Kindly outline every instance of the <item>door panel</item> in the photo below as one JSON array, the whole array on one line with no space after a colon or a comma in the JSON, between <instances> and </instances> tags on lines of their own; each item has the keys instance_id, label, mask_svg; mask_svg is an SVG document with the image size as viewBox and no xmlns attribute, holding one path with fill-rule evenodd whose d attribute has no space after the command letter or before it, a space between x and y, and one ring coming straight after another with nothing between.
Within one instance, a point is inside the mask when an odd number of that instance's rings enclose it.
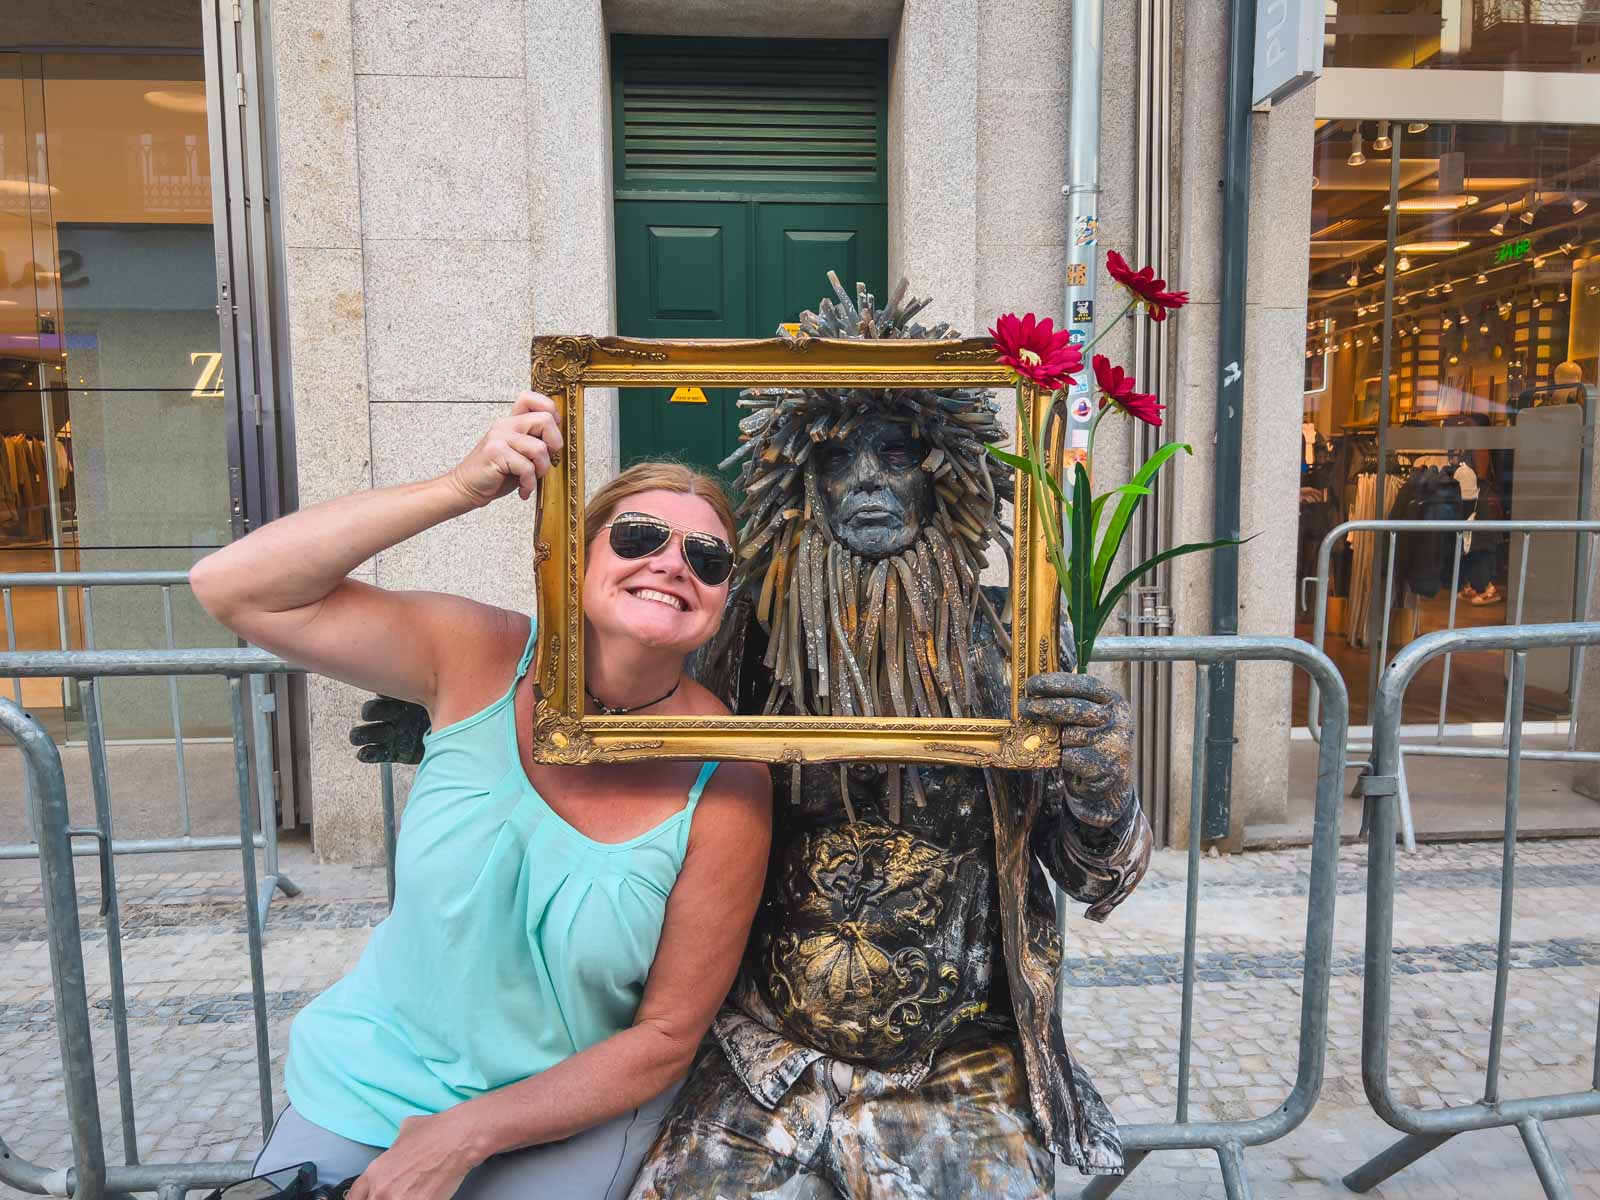
<instances>
[{"instance_id":1,"label":"door panel","mask_svg":"<svg viewBox=\"0 0 1600 1200\"><path fill-rule=\"evenodd\" d=\"M852 296L856 282L861 281L881 300L886 299L886 209L884 205L763 203L756 205L755 290L754 336L769 336L782 323L795 321L801 311L815 309L820 299L830 294L826 274L833 269Z\"/></svg>"},{"instance_id":2,"label":"door panel","mask_svg":"<svg viewBox=\"0 0 1600 1200\"><path fill-rule=\"evenodd\" d=\"M750 232L748 204L736 202L662 201L617 201L616 226L619 327L623 335L656 338L734 338L748 336ZM620 409L622 465L648 458L669 457L711 470L735 447L737 416L735 389L705 389L706 403L672 403L670 389L624 389Z\"/></svg>"},{"instance_id":3,"label":"door panel","mask_svg":"<svg viewBox=\"0 0 1600 1200\"><path fill-rule=\"evenodd\" d=\"M859 279L882 299L886 282L886 209L880 204L783 203L762 201L618 200L616 206L619 327L624 335L658 338L766 337L828 294L827 272L833 269L851 292ZM738 444L735 389L705 389L706 403L670 403L667 389L629 389L620 408L622 465L649 458L670 457L713 470Z\"/></svg>"}]
</instances>

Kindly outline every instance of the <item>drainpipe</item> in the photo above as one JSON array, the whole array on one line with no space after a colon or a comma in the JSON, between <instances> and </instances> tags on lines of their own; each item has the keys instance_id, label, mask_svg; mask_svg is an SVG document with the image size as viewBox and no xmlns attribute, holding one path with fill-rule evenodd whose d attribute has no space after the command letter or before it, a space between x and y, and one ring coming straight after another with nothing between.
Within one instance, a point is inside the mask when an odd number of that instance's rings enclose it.
<instances>
[{"instance_id":1,"label":"drainpipe","mask_svg":"<svg viewBox=\"0 0 1600 1200\"><path fill-rule=\"evenodd\" d=\"M1072 331L1074 345L1086 346L1094 337L1097 260L1100 139L1101 119L1102 0L1073 0L1071 12L1069 163L1069 182L1063 190L1069 199L1068 238L1063 323ZM1093 373L1085 370L1069 390L1066 464L1081 458L1086 450L1093 403L1081 404L1079 400L1091 398Z\"/></svg>"},{"instance_id":2,"label":"drainpipe","mask_svg":"<svg viewBox=\"0 0 1600 1200\"><path fill-rule=\"evenodd\" d=\"M1218 346L1219 389L1216 401L1213 538L1240 538L1240 504L1245 356L1244 352L1250 180L1252 82L1256 0L1229 0L1229 55L1225 102L1224 203ZM1211 841L1229 836L1235 705L1235 663L1225 661L1214 664L1210 672L1210 727L1207 737L1207 770L1201 836ZM1238 548L1225 546L1212 555L1212 634L1229 636L1238 634Z\"/></svg>"}]
</instances>

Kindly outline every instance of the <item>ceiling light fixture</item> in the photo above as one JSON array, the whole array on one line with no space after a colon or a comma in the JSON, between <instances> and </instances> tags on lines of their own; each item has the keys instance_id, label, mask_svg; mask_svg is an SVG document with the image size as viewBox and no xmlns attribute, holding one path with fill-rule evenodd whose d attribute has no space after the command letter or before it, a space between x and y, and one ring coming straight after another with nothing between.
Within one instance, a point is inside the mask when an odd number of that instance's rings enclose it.
<instances>
[{"instance_id":1,"label":"ceiling light fixture","mask_svg":"<svg viewBox=\"0 0 1600 1200\"><path fill-rule=\"evenodd\" d=\"M1583 212L1588 206L1588 202L1581 197L1575 196L1571 202L1571 210L1575 215Z\"/></svg>"},{"instance_id":2,"label":"ceiling light fixture","mask_svg":"<svg viewBox=\"0 0 1600 1200\"><path fill-rule=\"evenodd\" d=\"M1477 276L1475 281L1477 285L1484 285L1488 283L1488 278L1486 273L1480 272Z\"/></svg>"},{"instance_id":3,"label":"ceiling light fixture","mask_svg":"<svg viewBox=\"0 0 1600 1200\"><path fill-rule=\"evenodd\" d=\"M1451 253L1468 248L1473 243L1466 239L1440 239L1436 240L1420 240L1401 243L1396 246L1396 251L1437 254Z\"/></svg>"},{"instance_id":4,"label":"ceiling light fixture","mask_svg":"<svg viewBox=\"0 0 1600 1200\"><path fill-rule=\"evenodd\" d=\"M1525 198L1524 208L1519 218L1523 224L1531 225L1535 222L1538 209L1541 207L1537 199L1536 193L1530 191Z\"/></svg>"},{"instance_id":5,"label":"ceiling light fixture","mask_svg":"<svg viewBox=\"0 0 1600 1200\"><path fill-rule=\"evenodd\" d=\"M1478 332L1485 335L1489 333L1489 327L1486 319L1482 319L1478 327Z\"/></svg>"},{"instance_id":6,"label":"ceiling light fixture","mask_svg":"<svg viewBox=\"0 0 1600 1200\"><path fill-rule=\"evenodd\" d=\"M1359 167L1365 164L1367 160L1362 150L1362 137L1358 126L1352 137L1352 150L1347 159L1347 165L1354 167Z\"/></svg>"},{"instance_id":7,"label":"ceiling light fixture","mask_svg":"<svg viewBox=\"0 0 1600 1200\"><path fill-rule=\"evenodd\" d=\"M1447 330L1453 327L1454 323L1453 319L1447 315L1442 322L1443 328Z\"/></svg>"},{"instance_id":8,"label":"ceiling light fixture","mask_svg":"<svg viewBox=\"0 0 1600 1200\"><path fill-rule=\"evenodd\" d=\"M1414 134L1418 134L1427 130L1428 126L1428 122L1409 122L1406 127L1406 132Z\"/></svg>"},{"instance_id":9,"label":"ceiling light fixture","mask_svg":"<svg viewBox=\"0 0 1600 1200\"><path fill-rule=\"evenodd\" d=\"M1411 332L1415 335L1420 335L1421 331L1420 324L1414 322L1411 328Z\"/></svg>"},{"instance_id":10,"label":"ceiling light fixture","mask_svg":"<svg viewBox=\"0 0 1600 1200\"><path fill-rule=\"evenodd\" d=\"M1373 149L1378 152L1389 151L1392 147L1392 140L1389 136L1389 120L1378 120L1378 134L1373 143Z\"/></svg>"},{"instance_id":11,"label":"ceiling light fixture","mask_svg":"<svg viewBox=\"0 0 1600 1200\"><path fill-rule=\"evenodd\" d=\"M1425 293L1428 298L1435 298L1438 294L1438 290L1437 286L1430 286Z\"/></svg>"},{"instance_id":12,"label":"ceiling light fixture","mask_svg":"<svg viewBox=\"0 0 1600 1200\"><path fill-rule=\"evenodd\" d=\"M1475 205L1479 202L1479 196L1472 194L1458 194L1452 195L1417 197L1399 200L1397 207L1399 212L1448 212ZM1388 211L1389 205L1385 204L1382 211Z\"/></svg>"},{"instance_id":13,"label":"ceiling light fixture","mask_svg":"<svg viewBox=\"0 0 1600 1200\"><path fill-rule=\"evenodd\" d=\"M1449 294L1453 292L1453 283L1447 279L1441 286L1441 291L1445 294Z\"/></svg>"},{"instance_id":14,"label":"ceiling light fixture","mask_svg":"<svg viewBox=\"0 0 1600 1200\"><path fill-rule=\"evenodd\" d=\"M1354 287L1359 283L1359 273L1357 267L1352 267L1351 271L1346 281L1349 286Z\"/></svg>"},{"instance_id":15,"label":"ceiling light fixture","mask_svg":"<svg viewBox=\"0 0 1600 1200\"><path fill-rule=\"evenodd\" d=\"M1410 266L1409 259L1402 253L1397 262L1397 269L1402 272L1410 270Z\"/></svg>"}]
</instances>

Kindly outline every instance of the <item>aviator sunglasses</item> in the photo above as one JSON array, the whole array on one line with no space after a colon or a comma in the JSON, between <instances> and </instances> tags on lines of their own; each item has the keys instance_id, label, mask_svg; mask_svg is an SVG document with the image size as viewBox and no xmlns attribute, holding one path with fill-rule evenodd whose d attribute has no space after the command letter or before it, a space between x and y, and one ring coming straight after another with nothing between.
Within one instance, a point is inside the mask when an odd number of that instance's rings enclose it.
<instances>
[{"instance_id":1,"label":"aviator sunglasses","mask_svg":"<svg viewBox=\"0 0 1600 1200\"><path fill-rule=\"evenodd\" d=\"M627 560L643 559L658 553L666 547L675 533L681 536L685 561L698 579L708 587L717 587L727 581L734 567L734 552L727 541L713 535L672 525L658 518L637 512L623 512L602 528L609 531L609 546L618 557Z\"/></svg>"}]
</instances>

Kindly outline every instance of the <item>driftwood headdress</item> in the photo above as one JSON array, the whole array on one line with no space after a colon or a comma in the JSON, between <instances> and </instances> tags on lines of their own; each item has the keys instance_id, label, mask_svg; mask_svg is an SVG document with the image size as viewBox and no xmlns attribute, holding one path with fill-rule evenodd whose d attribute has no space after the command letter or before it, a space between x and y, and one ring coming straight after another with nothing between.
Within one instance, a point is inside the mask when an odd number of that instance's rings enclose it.
<instances>
[{"instance_id":1,"label":"driftwood headdress","mask_svg":"<svg viewBox=\"0 0 1600 1200\"><path fill-rule=\"evenodd\" d=\"M776 388L746 390L737 403L752 412L740 422L742 446L721 465L744 463L739 479L742 552L731 593L753 596L753 614L769 638L764 662L773 675L764 711L847 716L965 716L974 714L972 634L980 610L1004 643L1004 625L978 584L992 543L1010 559L1011 543L1000 522L1001 498L1009 493L1011 470L986 454L983 443L1003 440L996 402L986 390ZM876 561L857 555L835 537L820 501L817 446L831 439L847 439L864 421L902 422L926 451L920 467L929 475L932 514L907 550ZM935 339L958 336L945 322L926 327L912 320L930 301L907 298L903 281L884 310L859 282L853 302L833 272L828 273L836 298L801 316L797 337Z\"/></svg>"}]
</instances>

